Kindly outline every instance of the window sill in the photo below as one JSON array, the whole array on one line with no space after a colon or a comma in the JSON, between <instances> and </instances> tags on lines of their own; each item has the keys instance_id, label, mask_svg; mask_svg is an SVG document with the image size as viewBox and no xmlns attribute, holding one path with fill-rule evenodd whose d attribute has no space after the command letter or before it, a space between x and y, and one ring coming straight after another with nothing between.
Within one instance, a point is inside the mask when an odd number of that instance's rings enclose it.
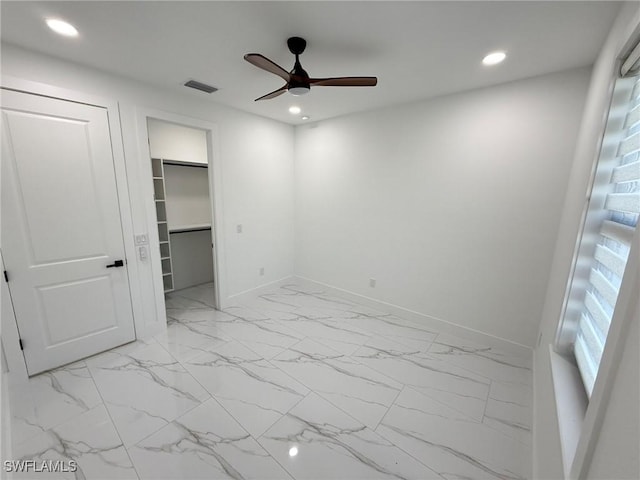
<instances>
[{"instance_id":1,"label":"window sill","mask_svg":"<svg viewBox=\"0 0 640 480\"><path fill-rule=\"evenodd\" d=\"M565 478L569 478L581 433L588 404L588 400L578 368L575 364L553 350L554 346L550 345L549 350L554 392L556 405L564 471Z\"/></svg>"}]
</instances>

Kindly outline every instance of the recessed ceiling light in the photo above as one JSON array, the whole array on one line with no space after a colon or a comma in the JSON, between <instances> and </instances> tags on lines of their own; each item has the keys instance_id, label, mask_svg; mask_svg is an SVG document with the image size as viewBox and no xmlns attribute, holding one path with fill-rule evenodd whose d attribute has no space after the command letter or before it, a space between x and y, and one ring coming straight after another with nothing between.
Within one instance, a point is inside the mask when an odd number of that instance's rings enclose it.
<instances>
[{"instance_id":1,"label":"recessed ceiling light","mask_svg":"<svg viewBox=\"0 0 640 480\"><path fill-rule=\"evenodd\" d=\"M74 37L78 35L78 30L74 26L69 23L59 19L49 18L45 20L48 26L48 27L58 34L65 36Z\"/></svg>"},{"instance_id":2,"label":"recessed ceiling light","mask_svg":"<svg viewBox=\"0 0 640 480\"><path fill-rule=\"evenodd\" d=\"M298 453L298 448L295 446L294 446L290 448L289 452L289 456L292 457L296 456Z\"/></svg>"},{"instance_id":3,"label":"recessed ceiling light","mask_svg":"<svg viewBox=\"0 0 640 480\"><path fill-rule=\"evenodd\" d=\"M309 120L310 118L311 117L304 115L306 116L302 116L301 119L304 120Z\"/></svg>"},{"instance_id":4,"label":"recessed ceiling light","mask_svg":"<svg viewBox=\"0 0 640 480\"><path fill-rule=\"evenodd\" d=\"M495 65L500 63L505 60L506 56L506 53L502 51L498 51L490 53L483 58L482 63L485 65Z\"/></svg>"},{"instance_id":5,"label":"recessed ceiling light","mask_svg":"<svg viewBox=\"0 0 640 480\"><path fill-rule=\"evenodd\" d=\"M301 108L298 106L292 106L289 108L289 112L292 114L296 115L300 113L301 112Z\"/></svg>"}]
</instances>

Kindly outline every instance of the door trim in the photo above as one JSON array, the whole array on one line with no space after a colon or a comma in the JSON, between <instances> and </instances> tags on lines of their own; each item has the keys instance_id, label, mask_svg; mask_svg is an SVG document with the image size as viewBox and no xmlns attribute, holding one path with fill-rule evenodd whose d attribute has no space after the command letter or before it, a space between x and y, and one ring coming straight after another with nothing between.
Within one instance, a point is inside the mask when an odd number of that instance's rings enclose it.
<instances>
[{"instance_id":1,"label":"door trim","mask_svg":"<svg viewBox=\"0 0 640 480\"><path fill-rule=\"evenodd\" d=\"M205 130L207 138L207 150L210 199L212 218L212 226L214 282L216 308L222 309L228 306L227 283L224 237L223 232L224 227L222 185L222 167L220 157L218 128L217 124L195 118L160 110L145 108L136 108L136 122L141 160L139 164L140 185L144 199L144 203L146 214L146 227L149 237L149 245L154 245L158 243L157 225L155 221L155 203L153 199L153 187L147 119L151 118L183 126ZM158 328L166 329L166 312L160 254L158 249L150 249L149 255L153 276L153 287L155 299L156 316L163 325Z\"/></svg>"},{"instance_id":2,"label":"door trim","mask_svg":"<svg viewBox=\"0 0 640 480\"><path fill-rule=\"evenodd\" d=\"M140 290L137 283L132 280L139 278L139 266L133 259L137 259L133 230L132 208L129 192L129 184L125 160L120 119L120 111L119 104L116 100L57 87L46 84L3 75L1 81L0 88L22 92L29 94L48 97L71 102L96 106L105 109L107 113L113 156L113 160L119 206L120 220L122 225L123 237L126 258L130 260L127 265L128 281L133 313L135 335L138 339L144 330ZM27 380L26 362L20 350L7 347L5 352L9 366L21 364L11 371L11 377L20 380ZM16 321L6 321L2 321L2 338L19 338L19 334Z\"/></svg>"}]
</instances>

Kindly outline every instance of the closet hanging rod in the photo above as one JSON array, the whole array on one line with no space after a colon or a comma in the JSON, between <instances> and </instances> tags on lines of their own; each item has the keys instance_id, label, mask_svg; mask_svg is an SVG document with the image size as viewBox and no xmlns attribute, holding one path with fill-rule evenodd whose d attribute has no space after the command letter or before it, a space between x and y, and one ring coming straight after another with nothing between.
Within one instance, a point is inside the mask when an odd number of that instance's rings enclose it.
<instances>
[{"instance_id":1,"label":"closet hanging rod","mask_svg":"<svg viewBox=\"0 0 640 480\"><path fill-rule=\"evenodd\" d=\"M190 227L174 229L169 230L169 234L180 233L194 232L203 231L207 231L211 230L211 226L205 227Z\"/></svg>"},{"instance_id":2,"label":"closet hanging rod","mask_svg":"<svg viewBox=\"0 0 640 480\"><path fill-rule=\"evenodd\" d=\"M203 164L197 163L187 162L176 160L162 159L163 164L179 166L191 167L200 168L208 168L208 164Z\"/></svg>"}]
</instances>

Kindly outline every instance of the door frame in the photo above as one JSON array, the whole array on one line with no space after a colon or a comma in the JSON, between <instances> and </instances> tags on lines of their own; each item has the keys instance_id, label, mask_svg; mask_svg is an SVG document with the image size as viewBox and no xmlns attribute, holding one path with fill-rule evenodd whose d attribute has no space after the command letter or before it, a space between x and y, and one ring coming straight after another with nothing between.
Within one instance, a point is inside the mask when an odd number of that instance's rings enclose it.
<instances>
[{"instance_id":1,"label":"door frame","mask_svg":"<svg viewBox=\"0 0 640 480\"><path fill-rule=\"evenodd\" d=\"M119 104L116 100L89 94L10 76L2 75L0 88L72 102L90 105L106 109L111 141L116 185L119 203L120 220L122 225L125 254L127 259L127 274L133 313L134 328L136 339L144 329L142 311L142 301L140 289L134 279L139 277L137 258L135 245L131 202L121 129ZM26 366L26 362L21 350L14 345L10 346L4 344L4 350L12 380L19 381L28 381ZM3 315L1 329L3 339L15 341L20 336L15 317L5 319Z\"/></svg>"},{"instance_id":2,"label":"door frame","mask_svg":"<svg viewBox=\"0 0 640 480\"><path fill-rule=\"evenodd\" d=\"M144 203L146 214L146 229L148 233L149 245L157 245L159 241L157 227L151 164L151 156L147 121L149 118L186 127L199 129L206 132L209 188L209 198L211 210L213 254L214 295L216 309L222 309L228 306L227 283L224 237L223 232L224 227L223 212L222 167L220 158L218 127L216 123L161 110L146 108L136 108L136 121L141 159L139 164L141 181L140 185L144 198ZM149 256L153 275L153 288L155 296L156 316L166 326L166 310L162 277L162 269L159 249L150 248Z\"/></svg>"}]
</instances>

